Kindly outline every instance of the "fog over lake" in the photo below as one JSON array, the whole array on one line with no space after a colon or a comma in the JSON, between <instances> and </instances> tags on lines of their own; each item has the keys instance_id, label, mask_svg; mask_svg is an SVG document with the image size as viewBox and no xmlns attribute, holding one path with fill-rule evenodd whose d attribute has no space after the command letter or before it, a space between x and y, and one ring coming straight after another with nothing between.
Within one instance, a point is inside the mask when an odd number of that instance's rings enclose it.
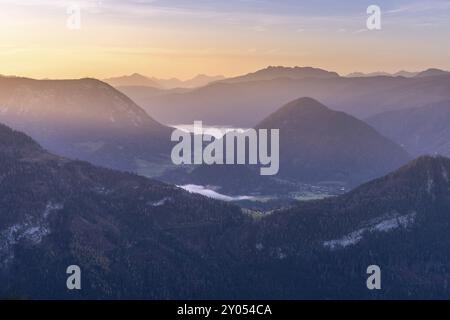
<instances>
[{"instance_id":1,"label":"fog over lake","mask_svg":"<svg viewBox=\"0 0 450 320\"><path fill-rule=\"evenodd\" d=\"M217 139L221 138L226 134L230 132L236 131L240 133L242 133L249 129L247 128L238 128L230 126L210 126L203 124L202 123L203 134L212 136ZM187 132L192 133L194 133L194 125L192 124L179 124L175 125L171 125L171 127Z\"/></svg>"}]
</instances>

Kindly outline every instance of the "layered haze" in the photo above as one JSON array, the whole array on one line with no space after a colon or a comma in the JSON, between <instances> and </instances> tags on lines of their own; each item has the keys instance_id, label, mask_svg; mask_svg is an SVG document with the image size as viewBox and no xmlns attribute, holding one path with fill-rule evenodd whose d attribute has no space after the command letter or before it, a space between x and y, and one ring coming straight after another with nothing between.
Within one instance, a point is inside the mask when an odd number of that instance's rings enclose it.
<instances>
[{"instance_id":1,"label":"layered haze","mask_svg":"<svg viewBox=\"0 0 450 320\"><path fill-rule=\"evenodd\" d=\"M449 299L450 233L450 41L450 2L446 0L350 0L346 1L198 0L0 0L0 299L246 299ZM72 290L67 267L81 270L81 290ZM377 266L384 276L377 280L367 272Z\"/></svg>"}]
</instances>

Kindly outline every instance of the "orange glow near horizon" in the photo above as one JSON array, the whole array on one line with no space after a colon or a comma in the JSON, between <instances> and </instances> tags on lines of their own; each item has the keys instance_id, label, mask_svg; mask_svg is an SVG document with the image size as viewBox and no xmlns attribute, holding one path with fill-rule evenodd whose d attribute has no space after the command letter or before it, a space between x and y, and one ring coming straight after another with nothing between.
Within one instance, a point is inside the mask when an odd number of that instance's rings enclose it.
<instances>
[{"instance_id":1,"label":"orange glow near horizon","mask_svg":"<svg viewBox=\"0 0 450 320\"><path fill-rule=\"evenodd\" d=\"M351 19L339 15L327 17L244 13L225 14L219 11L198 12L193 10L151 7L151 0L144 13L134 6L120 6L116 0L105 1L104 7L96 8L94 0L79 1L81 10L81 30L71 30L66 27L67 15L65 1L53 0L27 0L21 1L4 0L0 6L0 74L24 76L35 78L78 78L87 77L104 78L136 73L162 78L177 77L181 79L191 78L198 74L233 76L250 72L272 65L317 67L337 72L343 75L356 71L367 72L383 71L394 72L401 70L418 71L432 67L449 69L448 59L450 48L447 39L448 23L417 27L416 32L408 31L412 28L403 17L392 16L383 29L375 32L364 30L366 14L363 10L360 15L352 13Z\"/></svg>"}]
</instances>

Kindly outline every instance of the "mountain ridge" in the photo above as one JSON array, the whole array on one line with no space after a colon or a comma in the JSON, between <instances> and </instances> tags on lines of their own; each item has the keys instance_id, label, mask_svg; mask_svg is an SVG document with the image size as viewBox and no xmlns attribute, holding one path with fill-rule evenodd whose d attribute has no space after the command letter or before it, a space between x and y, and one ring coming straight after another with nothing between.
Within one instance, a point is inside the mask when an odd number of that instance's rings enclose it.
<instances>
[{"instance_id":1,"label":"mountain ridge","mask_svg":"<svg viewBox=\"0 0 450 320\"><path fill-rule=\"evenodd\" d=\"M290 77L286 75L273 76L269 71L269 76L260 79L238 78L238 81L217 81L204 87L182 92L169 92L145 97L139 96L140 105L162 123L171 124L186 124L200 119L207 125L222 125L240 127L252 127L276 110L275 106L289 102L301 96L310 96L323 102L333 109L345 112L362 119L382 112L420 106L441 101L450 98L450 75L419 77L390 76L378 77L358 77L354 78L333 76L301 78ZM130 96L134 96L134 92L129 92ZM263 68L262 73L268 72Z\"/></svg>"},{"instance_id":2,"label":"mountain ridge","mask_svg":"<svg viewBox=\"0 0 450 320\"><path fill-rule=\"evenodd\" d=\"M331 110L313 98L299 98L280 108L257 125L257 129L265 129L276 128L280 130L280 149L282 153L280 157L280 175L287 177L296 177L302 181L307 182L312 180L316 183L322 180L335 181L344 180L354 186L362 181L367 181L392 170L406 162L410 157L403 149L390 140L382 136L372 128L363 122L349 115L342 112Z\"/></svg>"},{"instance_id":3,"label":"mountain ridge","mask_svg":"<svg viewBox=\"0 0 450 320\"><path fill-rule=\"evenodd\" d=\"M0 146L10 144L9 148L0 148L0 175L2 177L0 203L0 297L15 297L39 299L58 298L70 299L131 298L135 297L160 298L191 296L204 297L214 289L210 281L219 268L209 261L213 254L206 253L211 238L225 236L229 228L241 223L245 218L237 207L183 191L179 188L132 174L96 167L88 163L51 155L30 138L5 126L0 125ZM80 265L83 273L83 290L76 292L67 291L65 269L72 264ZM188 289L179 291L186 284Z\"/></svg>"},{"instance_id":4,"label":"mountain ridge","mask_svg":"<svg viewBox=\"0 0 450 320\"><path fill-rule=\"evenodd\" d=\"M23 131L37 140L47 149L67 157L87 160L96 164L117 169L136 172L157 165L170 154L170 139L171 129L159 123L127 96L110 85L95 79L88 78L76 80L39 80L20 78L0 78L0 121L19 130Z\"/></svg>"},{"instance_id":5,"label":"mountain ridge","mask_svg":"<svg viewBox=\"0 0 450 320\"><path fill-rule=\"evenodd\" d=\"M445 100L440 102L431 104L421 107L410 108L382 113L366 119L367 122L384 135L402 145L412 154L416 156L427 154L440 154L446 156L450 156L450 146L448 142L450 135L450 127L448 124L450 120L450 100Z\"/></svg>"},{"instance_id":6,"label":"mountain ridge","mask_svg":"<svg viewBox=\"0 0 450 320\"><path fill-rule=\"evenodd\" d=\"M181 184L193 184L217 186L223 192L229 194L285 195L308 187L305 185L323 186L332 185L336 193L338 189L351 189L359 184L380 176L399 167L411 159L410 155L399 146L362 121L342 112L332 110L314 99L303 97L287 103L258 124L254 129L279 130L279 165L280 171L273 177L260 177L257 165L237 166L209 165L197 166L188 172L177 170L160 177L165 181ZM229 135L225 135L222 139L226 140Z\"/></svg>"},{"instance_id":7,"label":"mountain ridge","mask_svg":"<svg viewBox=\"0 0 450 320\"><path fill-rule=\"evenodd\" d=\"M274 210L264 215L240 210L235 206L188 193L172 186L131 174L96 167L87 163L50 156L30 138L0 124L0 145L7 144L26 153L19 154L0 148L0 258L0 296L40 299L219 299L243 298L264 299L310 299L318 296L323 299L448 298L450 293L443 280L447 274L445 268L437 268L450 261L448 251L450 218L448 214L450 207L450 158L426 156L413 160L396 171L363 185L344 195L328 199L295 203L289 208ZM383 267L383 290L375 295L366 288L366 267L375 263ZM75 264L82 269L82 290L71 292L66 287L66 267Z\"/></svg>"},{"instance_id":8,"label":"mountain ridge","mask_svg":"<svg viewBox=\"0 0 450 320\"><path fill-rule=\"evenodd\" d=\"M338 73L334 72L327 71L323 69L311 67L301 67L297 66L293 67L273 66L268 67L255 72L240 76L223 80L221 82L231 83L251 81L272 80L278 78L290 78L294 79L317 78L333 78L340 77Z\"/></svg>"},{"instance_id":9,"label":"mountain ridge","mask_svg":"<svg viewBox=\"0 0 450 320\"><path fill-rule=\"evenodd\" d=\"M149 77L142 75L138 73L131 74L133 75L115 77L104 79L103 81L112 85L115 87L128 87L132 86L137 87L148 87L167 90L181 88L194 88L201 87L213 82L218 81L225 79L225 77L221 75L214 76L210 76L203 74L199 74L192 78L187 80L182 80L175 78L166 79L162 79L154 77Z\"/></svg>"}]
</instances>

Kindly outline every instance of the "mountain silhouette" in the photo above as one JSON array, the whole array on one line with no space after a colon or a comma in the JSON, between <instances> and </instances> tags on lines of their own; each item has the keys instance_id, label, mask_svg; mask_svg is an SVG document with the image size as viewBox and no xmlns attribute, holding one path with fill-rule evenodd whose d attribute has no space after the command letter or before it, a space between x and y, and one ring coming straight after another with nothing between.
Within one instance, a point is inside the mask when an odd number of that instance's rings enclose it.
<instances>
[{"instance_id":1,"label":"mountain silhouette","mask_svg":"<svg viewBox=\"0 0 450 320\"><path fill-rule=\"evenodd\" d=\"M260 165L202 165L190 170L180 169L168 173L160 178L166 181L179 184L193 184L217 186L223 192L229 194L288 194L305 188L305 184L322 185L334 185L335 189L346 188L352 188L362 183L381 176L401 166L411 159L407 152L398 145L381 135L366 123L342 112L333 111L312 98L300 98L285 105L261 122L255 129L278 129L280 137L279 172L274 176L260 176ZM225 140L231 135L225 135L223 139Z\"/></svg>"},{"instance_id":2,"label":"mountain silhouette","mask_svg":"<svg viewBox=\"0 0 450 320\"><path fill-rule=\"evenodd\" d=\"M450 72L438 69L432 68L431 68L419 73L414 77L419 77L417 78L424 77L443 76L448 76L450 73Z\"/></svg>"},{"instance_id":3,"label":"mountain silhouette","mask_svg":"<svg viewBox=\"0 0 450 320\"><path fill-rule=\"evenodd\" d=\"M161 124L152 118L129 98L106 83L93 79L67 80L37 80L22 78L0 78L0 121L33 137L47 149L58 154L87 161L107 167L129 171L151 174L155 164L168 161L170 150L170 137L171 129Z\"/></svg>"},{"instance_id":4,"label":"mountain silhouette","mask_svg":"<svg viewBox=\"0 0 450 320\"><path fill-rule=\"evenodd\" d=\"M129 298L136 297L159 298L196 296L205 297L213 288L208 279L217 278L221 270L205 254L214 237L224 236L233 225L241 224L246 218L237 207L189 193L175 187L135 175L97 167L85 162L75 161L48 153L29 137L0 124L0 173L2 180L0 187L0 297L43 298ZM67 291L65 270L70 265L79 265L82 270L83 290L76 292Z\"/></svg>"},{"instance_id":5,"label":"mountain silhouette","mask_svg":"<svg viewBox=\"0 0 450 320\"><path fill-rule=\"evenodd\" d=\"M133 74L128 76L122 76L105 79L103 81L115 87L122 86L143 86L157 88L161 88L161 85L156 81L140 74L136 73Z\"/></svg>"},{"instance_id":6,"label":"mountain silhouette","mask_svg":"<svg viewBox=\"0 0 450 320\"><path fill-rule=\"evenodd\" d=\"M216 76L211 76L200 74L196 76L191 79L185 80L180 80L176 78L165 79L161 79L154 77L150 78L137 73L128 76L124 76L105 79L103 81L117 88L120 87L145 87L169 90L179 88L194 88L201 87L213 82L225 79L225 77L220 75Z\"/></svg>"},{"instance_id":7,"label":"mountain silhouette","mask_svg":"<svg viewBox=\"0 0 450 320\"><path fill-rule=\"evenodd\" d=\"M450 156L450 100L440 102L418 108L411 108L383 113L369 118L366 121L384 135L401 145L411 154L415 156L440 154L446 156Z\"/></svg>"},{"instance_id":8,"label":"mountain silhouette","mask_svg":"<svg viewBox=\"0 0 450 320\"><path fill-rule=\"evenodd\" d=\"M251 73L241 76L226 79L221 82L228 83L234 83L241 82L254 81L271 80L279 78L301 79L316 78L336 78L340 76L335 72L331 72L321 69L309 67L294 67L272 66L267 67L267 68Z\"/></svg>"},{"instance_id":9,"label":"mountain silhouette","mask_svg":"<svg viewBox=\"0 0 450 320\"><path fill-rule=\"evenodd\" d=\"M316 201L299 202L288 208L275 210L265 214L243 210L228 204L185 192L179 188L131 174L96 167L85 162L75 161L48 153L28 136L0 124L0 175L2 179L0 186L0 296L40 299L144 299L295 299L319 297L323 299L426 298L449 298L450 292L444 280L448 272L442 266L448 263L450 196L450 159L441 157L420 157L392 173L363 185L342 196ZM374 293L366 288L366 267L375 264L382 266L382 291ZM82 291L67 291L65 270L70 265L78 265L82 271Z\"/></svg>"},{"instance_id":10,"label":"mountain silhouette","mask_svg":"<svg viewBox=\"0 0 450 320\"><path fill-rule=\"evenodd\" d=\"M390 140L382 136L365 123L345 113L332 110L315 100L310 98L300 98L287 104L261 122L256 129L280 129L280 176L293 180L316 183L330 181L353 185L353 186L380 176L401 166L410 159L409 155L400 147Z\"/></svg>"},{"instance_id":11,"label":"mountain silhouette","mask_svg":"<svg viewBox=\"0 0 450 320\"><path fill-rule=\"evenodd\" d=\"M272 67L244 76L215 82L203 87L181 92L170 92L154 95L149 95L144 98L138 92L139 104L150 114L163 123L170 124L184 124L199 120L206 124L240 127L253 127L276 110L278 106L302 96L307 96L319 100L334 110L338 110L362 119L384 112L422 106L450 99L450 78L449 74L414 77L394 76L371 77L342 77L324 70L305 73L302 68L294 68ZM135 96L132 92L127 92L133 100Z\"/></svg>"}]
</instances>

